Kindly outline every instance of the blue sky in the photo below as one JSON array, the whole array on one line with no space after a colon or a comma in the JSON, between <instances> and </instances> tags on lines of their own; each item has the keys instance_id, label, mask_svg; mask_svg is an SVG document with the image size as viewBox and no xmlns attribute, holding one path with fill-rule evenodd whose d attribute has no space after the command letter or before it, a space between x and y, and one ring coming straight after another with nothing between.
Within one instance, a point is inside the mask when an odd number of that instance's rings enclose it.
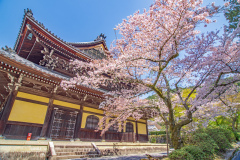
<instances>
[{"instance_id":1,"label":"blue sky","mask_svg":"<svg viewBox=\"0 0 240 160\"><path fill-rule=\"evenodd\" d=\"M114 40L115 36L113 28L125 18L139 9L148 8L153 1L151 0L83 0L0 0L0 18L1 22L0 29L0 47L7 45L10 47L13 47L18 34L19 30L23 17L24 13L24 9L28 8L32 9L34 18L41 22L52 32L60 37L64 40L70 42L82 42L93 41L100 33L104 33L107 37L106 41L108 46L110 46L110 43Z\"/></svg>"},{"instance_id":2,"label":"blue sky","mask_svg":"<svg viewBox=\"0 0 240 160\"><path fill-rule=\"evenodd\" d=\"M148 8L152 4L153 0L0 0L0 47L4 47L6 45L13 48L16 39L20 28L24 13L24 9L28 8L32 9L35 19L41 22L51 31L67 42L82 42L93 41L100 33L104 33L107 37L106 41L108 47L115 38L115 34L113 28L129 15L133 14L137 10L143 11L143 8ZM210 28L198 27L202 32L218 29L226 22L224 16L220 15L216 18L218 23L209 25ZM216 4L223 4L222 0L218 0ZM211 2L210 0L205 0L204 4L207 4Z\"/></svg>"}]
</instances>

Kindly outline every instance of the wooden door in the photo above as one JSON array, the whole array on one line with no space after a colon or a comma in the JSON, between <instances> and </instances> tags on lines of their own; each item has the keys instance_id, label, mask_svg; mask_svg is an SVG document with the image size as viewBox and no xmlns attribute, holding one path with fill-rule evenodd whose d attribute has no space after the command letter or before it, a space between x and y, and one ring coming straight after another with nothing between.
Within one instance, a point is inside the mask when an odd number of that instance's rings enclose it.
<instances>
[{"instance_id":1,"label":"wooden door","mask_svg":"<svg viewBox=\"0 0 240 160\"><path fill-rule=\"evenodd\" d=\"M50 137L51 138L54 140L68 140L73 139L75 126L76 122L77 112L75 111L66 111L61 109L57 109L54 114Z\"/></svg>"}]
</instances>

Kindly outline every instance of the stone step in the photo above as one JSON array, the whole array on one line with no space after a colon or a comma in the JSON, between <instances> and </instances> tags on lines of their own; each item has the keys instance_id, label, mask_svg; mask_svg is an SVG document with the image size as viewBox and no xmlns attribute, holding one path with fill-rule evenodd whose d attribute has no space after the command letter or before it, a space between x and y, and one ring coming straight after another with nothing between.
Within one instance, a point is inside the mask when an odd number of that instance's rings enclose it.
<instances>
[{"instance_id":1,"label":"stone step","mask_svg":"<svg viewBox=\"0 0 240 160\"><path fill-rule=\"evenodd\" d=\"M95 151L95 149L91 148L55 148L55 152L86 152Z\"/></svg>"},{"instance_id":2,"label":"stone step","mask_svg":"<svg viewBox=\"0 0 240 160\"><path fill-rule=\"evenodd\" d=\"M96 151L92 151L88 152L57 152L56 154L60 156L65 155L85 155L98 154Z\"/></svg>"},{"instance_id":3,"label":"stone step","mask_svg":"<svg viewBox=\"0 0 240 160\"><path fill-rule=\"evenodd\" d=\"M98 157L98 155L96 154L92 154L90 155L70 155L56 156L56 159L74 159L88 157Z\"/></svg>"},{"instance_id":4,"label":"stone step","mask_svg":"<svg viewBox=\"0 0 240 160\"><path fill-rule=\"evenodd\" d=\"M92 148L92 146L90 145L55 145L55 148Z\"/></svg>"}]
</instances>

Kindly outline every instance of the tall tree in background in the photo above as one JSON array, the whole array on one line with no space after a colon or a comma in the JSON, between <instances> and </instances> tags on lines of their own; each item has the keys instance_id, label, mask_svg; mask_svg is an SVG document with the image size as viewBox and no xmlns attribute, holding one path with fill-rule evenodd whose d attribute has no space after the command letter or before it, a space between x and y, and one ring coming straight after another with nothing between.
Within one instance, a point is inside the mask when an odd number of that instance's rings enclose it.
<instances>
[{"instance_id":1,"label":"tall tree in background","mask_svg":"<svg viewBox=\"0 0 240 160\"><path fill-rule=\"evenodd\" d=\"M238 121L240 110L240 92L239 86L233 84L225 93L219 96L219 99L222 104L226 107L226 111L228 114L228 116L232 125L232 129L233 131L237 130L238 126Z\"/></svg>"},{"instance_id":2,"label":"tall tree in background","mask_svg":"<svg viewBox=\"0 0 240 160\"><path fill-rule=\"evenodd\" d=\"M175 149L180 148L181 144L180 133L182 127L192 122L193 113L202 105L211 101L215 94L220 92L229 85L239 81L239 61L240 53L239 44L234 40L236 35L240 30L238 27L233 33L220 36L213 32L203 35L195 36L200 33L195 29L199 23L209 23L212 21L207 18L217 12L219 8L212 4L211 8L206 7L202 7L202 0L156 0L154 4L150 6L149 10L144 10L144 13L137 12L130 16L120 24L116 28L121 36L115 43L111 49L108 58L100 60L95 60L89 63L80 62L76 60L72 64L77 68L88 68L89 71L87 75L78 74L69 81L63 81L62 86L67 89L77 84L83 84L98 87L106 85L116 89L106 94L106 100L99 105L105 110L106 116L101 120L100 125L106 125L103 132L116 122L126 121L127 118L131 116L137 120L149 113L149 116L158 118L163 120L170 128L172 142ZM180 118L175 118L174 109L176 106L182 106L184 113ZM150 92L157 94L157 100L141 99L141 96ZM104 124L108 118L115 116L115 120L108 124ZM189 92L183 96L183 88L187 88L191 85ZM232 79L225 79L231 74ZM197 96L193 100L192 96L193 94Z\"/></svg>"},{"instance_id":3,"label":"tall tree in background","mask_svg":"<svg viewBox=\"0 0 240 160\"><path fill-rule=\"evenodd\" d=\"M229 2L229 4L226 4L227 7L225 11L225 14L224 14L229 23L228 30L231 31L237 28L237 25L239 21L240 15L240 0L223 0Z\"/></svg>"}]
</instances>

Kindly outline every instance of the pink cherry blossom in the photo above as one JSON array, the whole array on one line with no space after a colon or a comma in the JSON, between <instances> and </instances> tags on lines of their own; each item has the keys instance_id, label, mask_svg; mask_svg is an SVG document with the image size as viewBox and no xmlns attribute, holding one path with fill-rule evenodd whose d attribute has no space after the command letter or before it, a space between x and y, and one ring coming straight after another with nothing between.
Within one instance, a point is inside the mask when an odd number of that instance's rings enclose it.
<instances>
[{"instance_id":1,"label":"pink cherry blossom","mask_svg":"<svg viewBox=\"0 0 240 160\"><path fill-rule=\"evenodd\" d=\"M240 27L231 33L226 31L221 37L218 32L211 32L200 35L196 28L199 23L211 23L210 17L218 11L218 7L214 5L211 7L202 7L202 0L156 0L154 4L150 6L149 10L145 10L143 13L137 12L130 16L116 27L121 37L115 40L109 52L109 56L105 59L97 60L87 63L76 60L71 63L77 69L82 70L88 68L88 74L78 74L69 81L63 81L61 86L66 89L78 84L84 84L92 87L101 88L101 86L107 86L110 91L105 94L105 100L101 103L100 107L105 110L106 116L99 122L100 128L104 126L103 133L112 125L116 123L122 124L128 117L132 117L136 119L152 117L162 121L170 127L171 135L174 148L176 149L180 147L179 141L181 128L186 125L190 124L193 120L194 114L206 108L212 110L211 104L215 102L217 94L222 94L224 90L232 84L239 81L239 73L240 69L239 65L240 52L239 43L235 37L240 31ZM155 94L156 98L152 100L140 98L147 93ZM181 117L175 117L176 108L182 108ZM107 118L116 117L111 123L106 123Z\"/></svg>"}]
</instances>

